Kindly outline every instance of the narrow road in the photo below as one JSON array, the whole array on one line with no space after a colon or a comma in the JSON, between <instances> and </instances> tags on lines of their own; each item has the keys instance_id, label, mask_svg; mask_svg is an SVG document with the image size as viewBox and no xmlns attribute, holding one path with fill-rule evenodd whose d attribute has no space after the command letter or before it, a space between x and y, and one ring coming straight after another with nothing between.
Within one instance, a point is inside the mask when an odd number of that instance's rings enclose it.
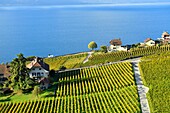
<instances>
[{"instance_id":1,"label":"narrow road","mask_svg":"<svg viewBox=\"0 0 170 113\"><path fill-rule=\"evenodd\" d=\"M91 57L93 55L91 54L95 52L88 52L88 56L86 58L83 62L84 63L88 62L89 57Z\"/></svg>"},{"instance_id":2,"label":"narrow road","mask_svg":"<svg viewBox=\"0 0 170 113\"><path fill-rule=\"evenodd\" d=\"M146 95L146 94L149 90L149 88L144 86L140 75L139 67L138 66L139 60L134 61L136 60L132 61L135 75L135 79L137 84L138 93L140 98L140 102L142 111L142 113L150 113L150 110L148 102Z\"/></svg>"}]
</instances>

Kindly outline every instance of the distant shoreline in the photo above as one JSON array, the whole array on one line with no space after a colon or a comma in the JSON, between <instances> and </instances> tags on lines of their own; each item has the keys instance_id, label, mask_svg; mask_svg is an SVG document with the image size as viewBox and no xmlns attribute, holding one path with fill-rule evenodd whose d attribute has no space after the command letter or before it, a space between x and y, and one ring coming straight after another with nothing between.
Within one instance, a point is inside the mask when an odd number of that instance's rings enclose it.
<instances>
[{"instance_id":1,"label":"distant shoreline","mask_svg":"<svg viewBox=\"0 0 170 113\"><path fill-rule=\"evenodd\" d=\"M11 4L4 5L0 5L0 9L12 10L17 9L31 9L33 8L38 9L36 8L40 9L39 8L43 9L58 8L89 8L87 7L92 8L107 7L121 7L128 6L126 7L131 6L163 6L170 5L170 2L158 2L154 3L131 3L115 4L109 4L111 3L105 4L99 4L101 3L97 4L77 4L73 5L75 4L71 5L20 5L22 4L18 5L9 5Z\"/></svg>"}]
</instances>

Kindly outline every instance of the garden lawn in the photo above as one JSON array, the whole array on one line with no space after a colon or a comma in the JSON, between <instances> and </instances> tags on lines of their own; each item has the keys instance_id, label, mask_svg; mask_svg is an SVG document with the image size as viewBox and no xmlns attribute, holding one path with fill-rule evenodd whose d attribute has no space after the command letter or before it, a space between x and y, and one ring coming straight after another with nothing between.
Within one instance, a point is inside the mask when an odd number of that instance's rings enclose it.
<instances>
[{"instance_id":1,"label":"garden lawn","mask_svg":"<svg viewBox=\"0 0 170 113\"><path fill-rule=\"evenodd\" d=\"M1 96L0 99L0 103L3 102L20 102L24 101L22 102L27 101L38 99L42 99L45 98L54 97L54 93L55 89L56 86L54 85L52 86L48 89L41 92L41 93L37 98L36 96L31 93L33 92L27 93L12 93L11 95Z\"/></svg>"}]
</instances>

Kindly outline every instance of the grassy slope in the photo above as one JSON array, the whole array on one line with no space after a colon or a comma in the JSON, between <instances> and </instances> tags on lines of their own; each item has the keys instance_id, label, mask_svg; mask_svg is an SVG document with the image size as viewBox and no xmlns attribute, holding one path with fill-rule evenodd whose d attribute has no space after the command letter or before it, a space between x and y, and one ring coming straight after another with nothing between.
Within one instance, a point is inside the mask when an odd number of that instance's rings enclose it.
<instances>
[{"instance_id":1,"label":"grassy slope","mask_svg":"<svg viewBox=\"0 0 170 113\"><path fill-rule=\"evenodd\" d=\"M149 57L143 58L143 60L140 64L142 72L145 85L149 87L149 90L148 97L151 109L151 112L158 113L169 113L170 109L169 104L170 106L170 89L169 91L170 85L170 56L169 58L170 53L165 53L167 54L155 55Z\"/></svg>"},{"instance_id":2,"label":"grassy slope","mask_svg":"<svg viewBox=\"0 0 170 113\"><path fill-rule=\"evenodd\" d=\"M37 97L31 93L24 94L20 93L12 93L11 95L5 96L1 96L0 99L0 103L3 102L10 102L8 101L13 102L28 101L38 99L42 98L41 99L48 97L53 97L55 87L55 83L50 89L45 90L42 92L41 93L38 97Z\"/></svg>"},{"instance_id":3,"label":"grassy slope","mask_svg":"<svg viewBox=\"0 0 170 113\"><path fill-rule=\"evenodd\" d=\"M60 66L64 66L68 69L69 68L74 68L79 67L79 66L84 60L87 56L87 54L85 53L81 54L77 54L64 56L63 56L51 58L45 58L44 61L48 64L50 65L50 69L58 70L60 67Z\"/></svg>"}]
</instances>

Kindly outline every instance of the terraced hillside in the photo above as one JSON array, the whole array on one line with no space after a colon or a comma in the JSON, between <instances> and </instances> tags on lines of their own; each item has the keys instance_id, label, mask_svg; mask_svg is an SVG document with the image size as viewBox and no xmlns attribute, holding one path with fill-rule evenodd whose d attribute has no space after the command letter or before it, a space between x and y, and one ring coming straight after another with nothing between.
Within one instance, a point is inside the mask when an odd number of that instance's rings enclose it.
<instances>
[{"instance_id":1,"label":"terraced hillside","mask_svg":"<svg viewBox=\"0 0 170 113\"><path fill-rule=\"evenodd\" d=\"M158 113L169 113L170 111L170 106L169 108L170 102L170 89L169 91L170 85L170 52L165 52L167 53L163 53L150 56L143 58L142 57L142 62L140 63L143 80L146 86L149 87L149 91L147 97L148 98L151 110L151 112Z\"/></svg>"},{"instance_id":2,"label":"terraced hillside","mask_svg":"<svg viewBox=\"0 0 170 113\"><path fill-rule=\"evenodd\" d=\"M47 112L52 113L81 113L85 112L94 113L104 112L109 113L120 113L124 112L129 113L140 113L141 111L140 106L139 99L136 86L134 80L134 75L131 63L121 63L102 66L95 67L91 68L84 68L80 70L68 71L59 73L59 79L56 98L52 98L42 99L33 101L16 103L6 103L0 104L0 112L6 112L8 111L16 113L18 112L22 113L24 112L47 113Z\"/></svg>"},{"instance_id":3,"label":"terraced hillside","mask_svg":"<svg viewBox=\"0 0 170 113\"><path fill-rule=\"evenodd\" d=\"M164 46L154 46L143 48L132 48L130 51L126 52L122 51L118 52L104 53L99 54L95 54L91 57L89 59L89 63L88 61L85 65L84 63L85 66L92 65L100 64L101 63L112 62L126 59L131 58L143 56L146 56L151 55L156 53L160 53L168 51L170 51L170 46L168 45Z\"/></svg>"}]
</instances>

